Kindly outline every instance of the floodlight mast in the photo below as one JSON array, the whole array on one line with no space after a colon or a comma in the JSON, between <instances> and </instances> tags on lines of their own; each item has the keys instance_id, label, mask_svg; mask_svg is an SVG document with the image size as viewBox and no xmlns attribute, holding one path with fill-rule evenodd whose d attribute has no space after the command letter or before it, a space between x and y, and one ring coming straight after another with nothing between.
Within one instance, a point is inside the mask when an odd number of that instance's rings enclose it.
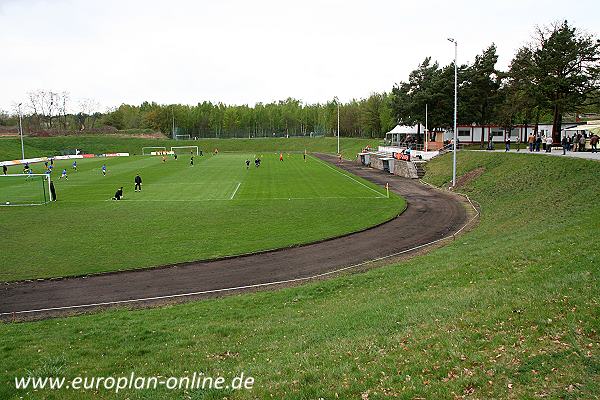
<instances>
[{"instance_id":1,"label":"floodlight mast","mask_svg":"<svg viewBox=\"0 0 600 400\"><path fill-rule=\"evenodd\" d=\"M19 131L21 144L22 152L22 159L20 160L25 160L24 151L23 133L22 122L22 118L21 107L22 103L20 103L18 104L19 124Z\"/></svg>"},{"instance_id":2,"label":"floodlight mast","mask_svg":"<svg viewBox=\"0 0 600 400\"><path fill-rule=\"evenodd\" d=\"M340 154L340 109L339 100L337 96L336 95L335 99L337 106L337 154Z\"/></svg>"},{"instance_id":3,"label":"floodlight mast","mask_svg":"<svg viewBox=\"0 0 600 400\"><path fill-rule=\"evenodd\" d=\"M174 139L176 139L175 130L175 126L174 111L172 106L172 137Z\"/></svg>"},{"instance_id":4,"label":"floodlight mast","mask_svg":"<svg viewBox=\"0 0 600 400\"><path fill-rule=\"evenodd\" d=\"M425 107L425 150L427 153L428 149L428 135L429 137L428 130L428 105L426 102Z\"/></svg>"},{"instance_id":5,"label":"floodlight mast","mask_svg":"<svg viewBox=\"0 0 600 400\"><path fill-rule=\"evenodd\" d=\"M456 40L452 38L448 38L448 41L454 43L455 50L454 65L454 110L453 143L453 171L452 186L455 187L456 185L456 176L457 154L457 143L458 139L457 136L457 46L458 44Z\"/></svg>"}]
</instances>

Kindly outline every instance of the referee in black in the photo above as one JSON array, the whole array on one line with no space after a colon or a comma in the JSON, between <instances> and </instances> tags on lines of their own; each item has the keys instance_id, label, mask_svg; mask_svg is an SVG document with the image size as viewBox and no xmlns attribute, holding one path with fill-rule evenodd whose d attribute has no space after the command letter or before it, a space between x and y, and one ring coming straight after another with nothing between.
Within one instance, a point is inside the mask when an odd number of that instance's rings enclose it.
<instances>
[{"instance_id":1,"label":"referee in black","mask_svg":"<svg viewBox=\"0 0 600 400\"><path fill-rule=\"evenodd\" d=\"M139 174L137 174L134 180L135 184L134 189L135 192L141 192L142 188L141 186L142 184L142 180Z\"/></svg>"}]
</instances>

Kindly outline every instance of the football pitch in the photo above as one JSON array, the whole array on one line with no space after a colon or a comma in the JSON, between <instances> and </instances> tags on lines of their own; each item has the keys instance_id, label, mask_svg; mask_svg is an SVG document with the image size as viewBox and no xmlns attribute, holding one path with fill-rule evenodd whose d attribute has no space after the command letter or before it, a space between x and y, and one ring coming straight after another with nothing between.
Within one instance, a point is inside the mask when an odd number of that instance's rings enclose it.
<instances>
[{"instance_id":1,"label":"football pitch","mask_svg":"<svg viewBox=\"0 0 600 400\"><path fill-rule=\"evenodd\" d=\"M403 210L405 201L391 193L388 199L385 189L347 173L314 157L295 153L285 154L282 162L276 153L221 153L217 155L194 156L194 166L190 166L190 155L180 155L177 161L170 156L165 163L160 156L140 156L78 160L78 171L73 171L70 160L56 161L52 179L56 188L58 202L34 207L1 207L0 213L3 241L0 280L4 281L78 275L154 266L241 254L307 243L363 229L392 218ZM141 192L134 192L134 176L140 175L143 181ZM10 185L2 185L2 201L10 201ZM116 190L122 185L125 197L120 201L111 200ZM68 170L68 180L58 179L63 168ZM43 165L37 164L32 166L35 173L42 173ZM262 159L260 167L253 165L256 156ZM100 170L103 164L108 168L105 177Z\"/></svg>"}]
</instances>

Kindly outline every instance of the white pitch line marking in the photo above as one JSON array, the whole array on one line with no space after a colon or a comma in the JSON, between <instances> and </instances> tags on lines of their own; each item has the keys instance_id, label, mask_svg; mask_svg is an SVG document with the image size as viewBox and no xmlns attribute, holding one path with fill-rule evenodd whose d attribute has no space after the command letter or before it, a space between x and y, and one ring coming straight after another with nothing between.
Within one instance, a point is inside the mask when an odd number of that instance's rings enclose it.
<instances>
[{"instance_id":1,"label":"white pitch line marking","mask_svg":"<svg viewBox=\"0 0 600 400\"><path fill-rule=\"evenodd\" d=\"M385 197L385 195L374 189L355 179L352 176L348 175L333 167L321 160L313 156L310 156L315 159L327 167L338 173L342 175L364 187L378 194L378 197Z\"/></svg>"},{"instance_id":2,"label":"white pitch line marking","mask_svg":"<svg viewBox=\"0 0 600 400\"><path fill-rule=\"evenodd\" d=\"M380 199L387 198L384 196L377 197L369 196L359 196L355 197L339 196L329 196L325 197L281 197L259 198L246 198L238 199L238 201L244 201L253 202L260 201L301 200L320 200L343 199ZM127 198L120 201L127 203L146 202L200 202L223 201L230 201L232 198L183 199L135 199ZM102 200L63 200L62 203L76 203L99 202L115 202L114 200L108 199Z\"/></svg>"},{"instance_id":3,"label":"white pitch line marking","mask_svg":"<svg viewBox=\"0 0 600 400\"><path fill-rule=\"evenodd\" d=\"M241 184L241 182L238 182L238 183L234 191L229 200L232 200L236 194Z\"/></svg>"}]
</instances>

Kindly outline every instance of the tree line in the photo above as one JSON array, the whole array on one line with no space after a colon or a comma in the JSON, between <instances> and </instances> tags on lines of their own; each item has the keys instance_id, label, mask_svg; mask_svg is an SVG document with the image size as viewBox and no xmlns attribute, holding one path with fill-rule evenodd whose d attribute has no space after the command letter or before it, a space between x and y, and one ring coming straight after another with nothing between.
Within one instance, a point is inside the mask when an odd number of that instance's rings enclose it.
<instances>
[{"instance_id":1,"label":"tree line","mask_svg":"<svg viewBox=\"0 0 600 400\"><path fill-rule=\"evenodd\" d=\"M565 114L600 113L600 41L595 37L569 25L568 20L545 27L537 27L529 42L518 50L507 71L498 70L496 66L498 59L496 47L493 43L476 56L472 63L458 65L458 107L457 124L498 125L508 131L517 124L537 126L540 122L553 123L553 139L559 143L561 123ZM425 104L429 110L429 129L448 129L453 125L454 64L441 67L428 56L409 76L408 80L395 85L391 92L394 114L400 123L410 125L425 123Z\"/></svg>"},{"instance_id":2,"label":"tree line","mask_svg":"<svg viewBox=\"0 0 600 400\"><path fill-rule=\"evenodd\" d=\"M71 105L69 94L41 90L29 93L25 107L25 125L27 131L52 130L90 132L101 127L116 129L152 129L171 135L174 126L176 134L204 137L249 137L335 135L337 131L339 106L339 125L341 136L381 137L398 123L408 125L425 124L425 107L429 108L427 126L431 129L450 129L453 124L454 90L454 64L442 66L428 56L409 75L407 80L394 85L390 92L373 93L367 98L342 102L332 99L324 103L306 104L294 98L268 103L258 103L253 106L203 102L192 105L145 102L138 106L125 104L102 113L97 112L98 104L88 98ZM497 70L498 53L493 42L469 63L458 65L458 124L497 125L509 130L516 124L532 125L552 122L554 139L559 141L561 124L565 114L600 113L600 40L565 21L544 27L537 27L528 43L520 48L513 58L507 71ZM0 112L0 125L16 125L15 113ZM77 112L67 112L74 107Z\"/></svg>"}]
</instances>

